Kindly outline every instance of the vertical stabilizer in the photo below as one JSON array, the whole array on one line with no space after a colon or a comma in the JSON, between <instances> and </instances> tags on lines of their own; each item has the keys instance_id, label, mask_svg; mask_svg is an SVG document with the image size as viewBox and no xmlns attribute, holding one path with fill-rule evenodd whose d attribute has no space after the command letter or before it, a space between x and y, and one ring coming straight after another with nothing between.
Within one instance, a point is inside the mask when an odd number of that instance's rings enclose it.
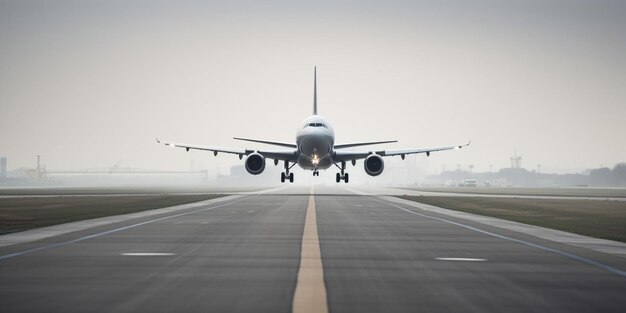
<instances>
[{"instance_id":1,"label":"vertical stabilizer","mask_svg":"<svg viewBox=\"0 0 626 313\"><path fill-rule=\"evenodd\" d=\"M317 115L317 97L316 80L316 67L314 67L314 88L313 111L313 115Z\"/></svg>"}]
</instances>

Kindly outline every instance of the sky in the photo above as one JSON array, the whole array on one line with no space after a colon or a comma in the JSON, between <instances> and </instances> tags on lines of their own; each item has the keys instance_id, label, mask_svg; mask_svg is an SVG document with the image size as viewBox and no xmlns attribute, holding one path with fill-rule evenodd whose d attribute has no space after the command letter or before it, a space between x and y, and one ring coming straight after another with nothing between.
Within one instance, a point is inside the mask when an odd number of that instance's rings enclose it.
<instances>
[{"instance_id":1,"label":"sky","mask_svg":"<svg viewBox=\"0 0 626 313\"><path fill-rule=\"evenodd\" d=\"M243 164L234 156L171 149L157 144L155 138L177 142L239 148L264 148L260 145L232 140L235 136L294 142L296 130L312 110L313 66L318 68L318 110L335 128L337 142L392 140L400 141L380 148L396 149L460 144L472 140L470 148L411 158L411 162L423 173L474 166L474 173L511 166L509 159L517 150L524 168L535 169L540 163L542 172L574 172L626 162L626 1L164 1L0 1L0 156L7 156L9 169L34 166L38 154L49 170L111 167L116 163L135 168L172 170L205 169L226 174L231 165Z\"/></svg>"}]
</instances>

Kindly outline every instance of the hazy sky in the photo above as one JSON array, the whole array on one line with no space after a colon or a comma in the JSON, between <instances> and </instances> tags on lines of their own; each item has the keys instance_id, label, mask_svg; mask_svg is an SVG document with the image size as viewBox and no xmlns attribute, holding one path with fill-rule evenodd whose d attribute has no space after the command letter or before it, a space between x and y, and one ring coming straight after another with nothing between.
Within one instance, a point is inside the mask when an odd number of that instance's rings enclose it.
<instances>
[{"instance_id":1,"label":"hazy sky","mask_svg":"<svg viewBox=\"0 0 626 313\"><path fill-rule=\"evenodd\" d=\"M319 112L334 124L338 142L397 139L389 148L422 147L463 143L472 138L471 148L417 157L419 166L430 173L474 163L476 172L508 166L515 147L522 156L522 166L533 169L541 162L543 172L579 171L626 160L626 1L114 1L0 1L0 155L8 156L9 168L34 167L36 154L41 154L48 169L107 167L122 159L122 166L162 169L188 169L193 161L194 166L214 170L242 162L235 157L172 149L156 144L155 137L179 142L232 147L262 147L232 140L233 135L293 142L299 122L312 112L312 67L317 64Z\"/></svg>"}]
</instances>

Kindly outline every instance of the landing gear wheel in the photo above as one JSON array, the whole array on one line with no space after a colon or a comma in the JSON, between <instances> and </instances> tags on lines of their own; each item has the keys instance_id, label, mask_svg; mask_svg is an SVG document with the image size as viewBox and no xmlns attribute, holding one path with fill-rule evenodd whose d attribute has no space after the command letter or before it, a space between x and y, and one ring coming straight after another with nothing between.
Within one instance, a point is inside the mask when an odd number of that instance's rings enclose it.
<instances>
[{"instance_id":1,"label":"landing gear wheel","mask_svg":"<svg viewBox=\"0 0 626 313\"><path fill-rule=\"evenodd\" d=\"M336 181L338 184L341 180L341 178L340 173L337 173L336 176Z\"/></svg>"},{"instance_id":2,"label":"landing gear wheel","mask_svg":"<svg viewBox=\"0 0 626 313\"><path fill-rule=\"evenodd\" d=\"M349 174L347 173L345 173L344 178L344 182L347 183L349 182Z\"/></svg>"},{"instance_id":3,"label":"landing gear wheel","mask_svg":"<svg viewBox=\"0 0 626 313\"><path fill-rule=\"evenodd\" d=\"M281 182L284 183L286 179L285 173L281 173Z\"/></svg>"},{"instance_id":4,"label":"landing gear wheel","mask_svg":"<svg viewBox=\"0 0 626 313\"><path fill-rule=\"evenodd\" d=\"M294 179L294 177L293 173L290 173L289 175L289 179L290 183L293 183Z\"/></svg>"}]
</instances>

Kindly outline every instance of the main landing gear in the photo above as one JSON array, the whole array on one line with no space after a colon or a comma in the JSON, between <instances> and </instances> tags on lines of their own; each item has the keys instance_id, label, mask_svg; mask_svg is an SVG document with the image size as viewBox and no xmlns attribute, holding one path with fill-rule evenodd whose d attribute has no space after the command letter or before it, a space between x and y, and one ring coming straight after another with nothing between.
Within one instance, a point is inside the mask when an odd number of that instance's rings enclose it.
<instances>
[{"instance_id":1,"label":"main landing gear","mask_svg":"<svg viewBox=\"0 0 626 313\"><path fill-rule=\"evenodd\" d=\"M289 180L289 182L293 183L294 177L293 173L286 174L287 173L283 173L285 172L281 173L281 182L283 183L287 180Z\"/></svg>"},{"instance_id":2,"label":"main landing gear","mask_svg":"<svg viewBox=\"0 0 626 313\"><path fill-rule=\"evenodd\" d=\"M290 166L288 161L285 160L284 164L285 172L282 172L281 175L281 182L283 183L287 180L291 183L293 183L294 179L294 177L293 173L290 173L290 169L298 163L294 163L294 164Z\"/></svg>"},{"instance_id":3,"label":"main landing gear","mask_svg":"<svg viewBox=\"0 0 626 313\"><path fill-rule=\"evenodd\" d=\"M336 174L336 182L339 183L342 179L346 183L350 182L349 181L349 175L348 173L344 173L346 165L344 160L341 163L341 167L339 167L335 162L335 166L337 166L340 170L341 172Z\"/></svg>"}]
</instances>

